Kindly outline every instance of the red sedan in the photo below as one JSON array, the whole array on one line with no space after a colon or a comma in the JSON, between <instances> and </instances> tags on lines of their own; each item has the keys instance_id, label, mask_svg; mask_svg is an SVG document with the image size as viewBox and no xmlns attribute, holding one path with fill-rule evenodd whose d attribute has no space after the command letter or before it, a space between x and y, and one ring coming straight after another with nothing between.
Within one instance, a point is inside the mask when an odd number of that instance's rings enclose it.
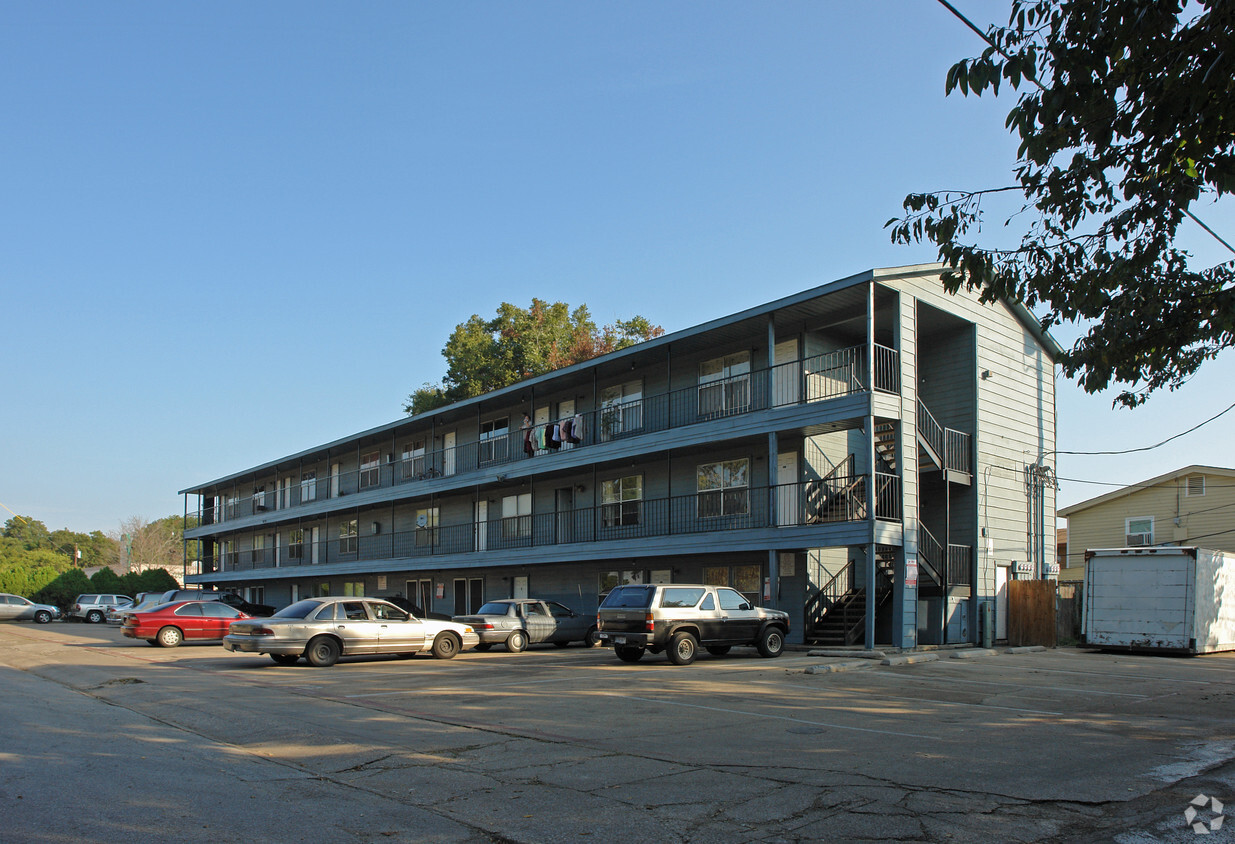
<instances>
[{"instance_id":1,"label":"red sedan","mask_svg":"<svg viewBox=\"0 0 1235 844\"><path fill-rule=\"evenodd\" d=\"M176 647L183 641L220 641L227 633L230 624L236 620L247 619L251 616L219 601L179 601L162 605L145 612L130 613L126 616L122 626L123 633L126 637L145 640L151 644L163 647Z\"/></svg>"}]
</instances>

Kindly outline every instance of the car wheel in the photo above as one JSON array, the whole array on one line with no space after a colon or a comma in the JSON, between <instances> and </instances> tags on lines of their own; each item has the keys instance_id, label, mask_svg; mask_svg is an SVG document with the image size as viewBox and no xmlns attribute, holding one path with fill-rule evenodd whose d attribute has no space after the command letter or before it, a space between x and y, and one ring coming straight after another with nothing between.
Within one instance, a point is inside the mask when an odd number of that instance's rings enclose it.
<instances>
[{"instance_id":1,"label":"car wheel","mask_svg":"<svg viewBox=\"0 0 1235 844\"><path fill-rule=\"evenodd\" d=\"M87 620L89 623L96 624L101 623L104 619L104 614L98 610L90 610L87 615Z\"/></svg>"},{"instance_id":2,"label":"car wheel","mask_svg":"<svg viewBox=\"0 0 1235 844\"><path fill-rule=\"evenodd\" d=\"M169 648L176 647L183 641L183 634L181 630L173 626L168 626L159 630L156 639L156 644L161 647Z\"/></svg>"},{"instance_id":3,"label":"car wheel","mask_svg":"<svg viewBox=\"0 0 1235 844\"><path fill-rule=\"evenodd\" d=\"M300 657L296 654L270 654L271 659L278 665L286 666L296 664Z\"/></svg>"},{"instance_id":4,"label":"car wheel","mask_svg":"<svg viewBox=\"0 0 1235 844\"><path fill-rule=\"evenodd\" d=\"M312 666L319 667L329 667L336 663L341 653L341 648L337 641L327 636L320 636L310 641L305 652L305 656Z\"/></svg>"},{"instance_id":5,"label":"car wheel","mask_svg":"<svg viewBox=\"0 0 1235 844\"><path fill-rule=\"evenodd\" d=\"M435 658L442 659L451 659L458 653L461 648L461 643L452 633L441 633L435 639L432 646L432 653Z\"/></svg>"},{"instance_id":6,"label":"car wheel","mask_svg":"<svg viewBox=\"0 0 1235 844\"><path fill-rule=\"evenodd\" d=\"M638 662L644 654L645 650L642 646L620 645L615 647L615 651L618 658L622 661L630 663Z\"/></svg>"},{"instance_id":7,"label":"car wheel","mask_svg":"<svg viewBox=\"0 0 1235 844\"><path fill-rule=\"evenodd\" d=\"M482 652L487 651L491 649L492 645L491 643L480 643L472 648L476 651Z\"/></svg>"},{"instance_id":8,"label":"car wheel","mask_svg":"<svg viewBox=\"0 0 1235 844\"><path fill-rule=\"evenodd\" d=\"M40 610L35 613L34 620L36 624L48 624L52 619L51 612L44 610Z\"/></svg>"},{"instance_id":9,"label":"car wheel","mask_svg":"<svg viewBox=\"0 0 1235 844\"><path fill-rule=\"evenodd\" d=\"M597 627L593 626L588 632L584 640L584 645L587 647L596 647L600 642L599 633Z\"/></svg>"},{"instance_id":10,"label":"car wheel","mask_svg":"<svg viewBox=\"0 0 1235 844\"><path fill-rule=\"evenodd\" d=\"M725 645L721 646L715 645L713 646L707 646L706 649L709 653L715 656L722 656L727 654L731 650L731 646Z\"/></svg>"},{"instance_id":11,"label":"car wheel","mask_svg":"<svg viewBox=\"0 0 1235 844\"><path fill-rule=\"evenodd\" d=\"M506 642L506 649L512 653L518 653L523 651L527 648L528 640L526 634L520 630L516 630L511 632Z\"/></svg>"},{"instance_id":12,"label":"car wheel","mask_svg":"<svg viewBox=\"0 0 1235 844\"><path fill-rule=\"evenodd\" d=\"M783 634L779 628L773 627L767 627L760 636L757 645L758 651L764 657L772 658L777 657L783 652L785 643Z\"/></svg>"},{"instance_id":13,"label":"car wheel","mask_svg":"<svg viewBox=\"0 0 1235 844\"><path fill-rule=\"evenodd\" d=\"M676 665L689 665L695 660L698 650L698 643L694 636L687 632L680 632L673 635L667 650L667 655L670 662Z\"/></svg>"}]
</instances>

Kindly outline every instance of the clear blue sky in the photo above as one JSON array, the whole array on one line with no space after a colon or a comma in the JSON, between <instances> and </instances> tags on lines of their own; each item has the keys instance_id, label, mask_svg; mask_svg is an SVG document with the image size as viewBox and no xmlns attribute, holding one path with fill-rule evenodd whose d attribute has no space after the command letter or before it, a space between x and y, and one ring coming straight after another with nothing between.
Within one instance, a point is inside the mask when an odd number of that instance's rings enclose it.
<instances>
[{"instance_id":1,"label":"clear blue sky","mask_svg":"<svg viewBox=\"0 0 1235 844\"><path fill-rule=\"evenodd\" d=\"M980 52L981 42L933 0L878 2L178 3L0 2L0 286L4 308L0 359L7 387L0 408L0 504L57 528L112 531L127 517L157 518L184 509L178 489L399 418L405 395L444 372L440 350L451 328L475 312L488 317L502 300L526 306L533 297L587 304L600 324L641 313L671 332L862 270L934 260L933 249L892 247L883 226L908 191L1008 184L1016 146L1002 122L1012 100L944 98L943 77L953 60ZM1183 389L1131 414L1060 382L1059 448L1089 450L1142 447L1189 427L1234 402L1229 355ZM1235 466L1233 413L1165 449L1126 457L1059 458L1060 477L1128 484L1193 462ZM1006 16L1006 2L961 2L981 26ZM1199 234L1189 242L1205 266L1230 257ZM1230 204L1199 212L1218 230L1235 235ZM1110 489L1067 481L1061 506Z\"/></svg>"}]
</instances>

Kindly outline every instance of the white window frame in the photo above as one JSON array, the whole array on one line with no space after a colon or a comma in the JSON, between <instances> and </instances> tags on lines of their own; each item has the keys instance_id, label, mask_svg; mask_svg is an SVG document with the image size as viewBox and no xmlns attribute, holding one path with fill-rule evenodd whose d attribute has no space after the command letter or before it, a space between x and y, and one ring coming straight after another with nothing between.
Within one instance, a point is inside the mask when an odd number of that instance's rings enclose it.
<instances>
[{"instance_id":1,"label":"white window frame","mask_svg":"<svg viewBox=\"0 0 1235 844\"><path fill-rule=\"evenodd\" d=\"M600 439L604 441L643 429L643 378L630 381L604 388L600 391L600 404L599 425Z\"/></svg>"},{"instance_id":2,"label":"white window frame","mask_svg":"<svg viewBox=\"0 0 1235 844\"><path fill-rule=\"evenodd\" d=\"M350 519L339 524L339 552L342 554L349 554L358 553L358 542L359 538L358 523L358 519Z\"/></svg>"},{"instance_id":3,"label":"white window frame","mask_svg":"<svg viewBox=\"0 0 1235 844\"><path fill-rule=\"evenodd\" d=\"M1150 516L1126 517L1125 524L1125 546L1130 547L1154 546L1154 517ZM1142 531L1133 532L1133 523L1148 523L1149 528L1148 532ZM1135 536L1144 540L1136 543L1131 541Z\"/></svg>"},{"instance_id":4,"label":"white window frame","mask_svg":"<svg viewBox=\"0 0 1235 844\"><path fill-rule=\"evenodd\" d=\"M641 523L643 494L643 476L639 474L606 480L602 481L602 525L607 528L633 526Z\"/></svg>"},{"instance_id":5,"label":"white window frame","mask_svg":"<svg viewBox=\"0 0 1235 844\"><path fill-rule=\"evenodd\" d=\"M509 416L492 419L482 422L480 426L478 455L480 464L506 460L508 456L510 425Z\"/></svg>"},{"instance_id":6,"label":"white window frame","mask_svg":"<svg viewBox=\"0 0 1235 844\"><path fill-rule=\"evenodd\" d=\"M518 539L530 537L532 532L532 496L530 492L506 496L502 497L502 538L507 539Z\"/></svg>"},{"instance_id":7,"label":"white window frame","mask_svg":"<svg viewBox=\"0 0 1235 844\"><path fill-rule=\"evenodd\" d=\"M750 350L745 350L700 362L698 380L698 395L699 413L704 416L713 417L745 412L751 409L752 394L750 381L752 361Z\"/></svg>"},{"instance_id":8,"label":"white window frame","mask_svg":"<svg viewBox=\"0 0 1235 844\"><path fill-rule=\"evenodd\" d=\"M300 481L301 497L301 504L316 500L316 471L302 472Z\"/></svg>"},{"instance_id":9,"label":"white window frame","mask_svg":"<svg viewBox=\"0 0 1235 844\"><path fill-rule=\"evenodd\" d=\"M402 453L402 476L404 480L422 477L426 470L425 460L426 456L426 438L421 438L410 441L404 445Z\"/></svg>"},{"instance_id":10,"label":"white window frame","mask_svg":"<svg viewBox=\"0 0 1235 844\"><path fill-rule=\"evenodd\" d=\"M379 449L362 455L360 464L359 481L359 489L368 489L380 486L380 467L381 453Z\"/></svg>"},{"instance_id":11,"label":"white window frame","mask_svg":"<svg viewBox=\"0 0 1235 844\"><path fill-rule=\"evenodd\" d=\"M739 458L697 465L697 514L699 518L714 518L750 514L749 486L750 472L750 458Z\"/></svg>"}]
</instances>

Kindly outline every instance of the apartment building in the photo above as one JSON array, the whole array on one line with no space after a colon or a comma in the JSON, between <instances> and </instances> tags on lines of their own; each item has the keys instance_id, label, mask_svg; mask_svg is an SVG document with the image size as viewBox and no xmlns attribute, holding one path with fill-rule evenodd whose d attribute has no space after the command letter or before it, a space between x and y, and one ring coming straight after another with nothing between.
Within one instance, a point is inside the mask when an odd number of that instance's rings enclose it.
<instances>
[{"instance_id":1,"label":"apartment building","mask_svg":"<svg viewBox=\"0 0 1235 844\"><path fill-rule=\"evenodd\" d=\"M929 642L976 641L981 603L996 600L1010 560L1048 563L1053 556L1054 489L1035 471L1054 450L1054 361L1060 349L1025 308L1015 303L981 304L975 293L946 294L936 264L868 271L430 412L350 435L182 490L197 525L185 538L200 541L200 572L187 578L277 606L321 594L400 595L429 610L462 615L488 599L529 595L556 600L588 614L614 585L635 582L702 582L731 585L757 603L790 611L794 627L789 641L910 647Z\"/></svg>"}]
</instances>

